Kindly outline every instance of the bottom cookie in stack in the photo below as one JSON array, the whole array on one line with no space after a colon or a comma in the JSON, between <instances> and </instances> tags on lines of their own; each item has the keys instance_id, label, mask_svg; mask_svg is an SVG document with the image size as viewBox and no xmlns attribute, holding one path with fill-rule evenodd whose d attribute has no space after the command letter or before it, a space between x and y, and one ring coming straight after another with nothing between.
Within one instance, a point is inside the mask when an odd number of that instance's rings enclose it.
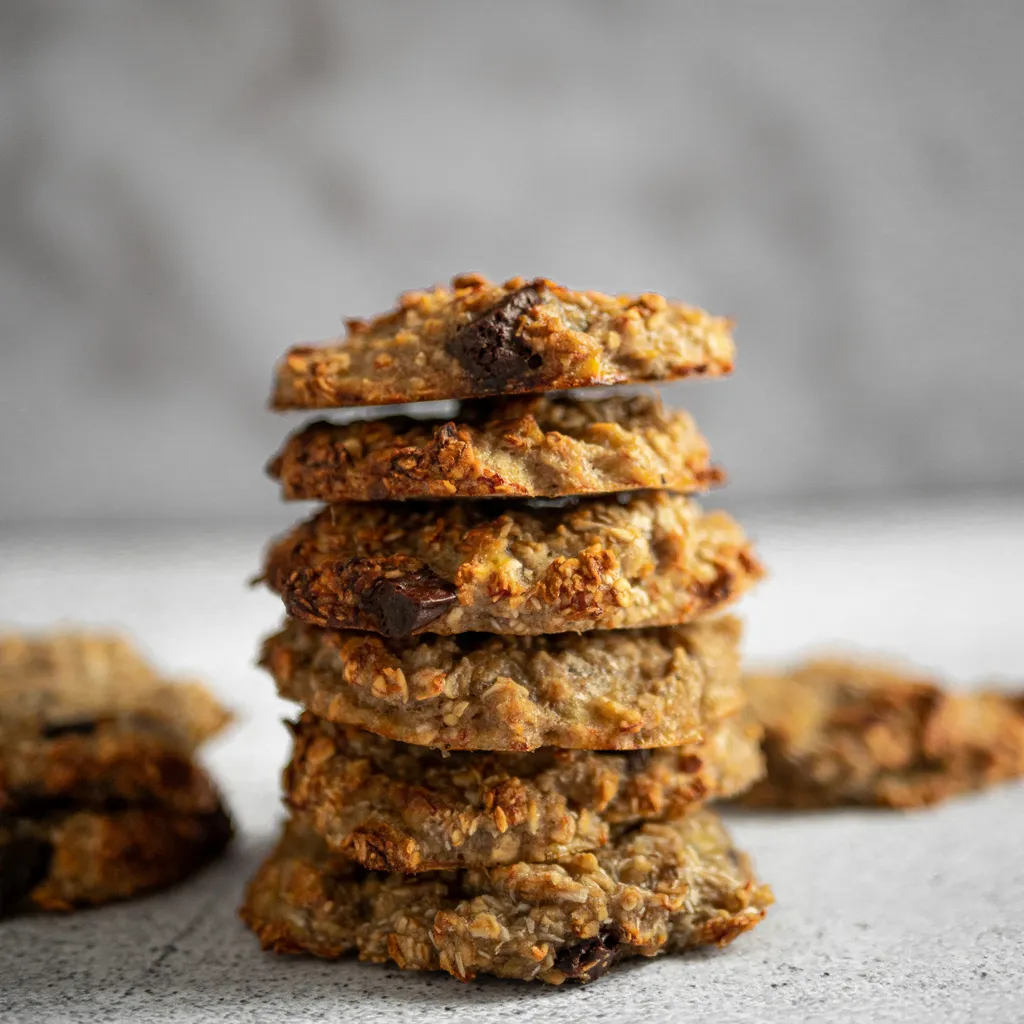
<instances>
[{"instance_id":1,"label":"bottom cookie in stack","mask_svg":"<svg viewBox=\"0 0 1024 1024\"><path fill-rule=\"evenodd\" d=\"M67 634L43 638L0 637L0 916L22 909L64 910L123 898L177 882L220 853L231 837L231 824L216 788L194 758L197 745L224 727L231 717L200 684L164 682L123 640L101 636Z\"/></svg>"},{"instance_id":2,"label":"bottom cookie in stack","mask_svg":"<svg viewBox=\"0 0 1024 1024\"><path fill-rule=\"evenodd\" d=\"M404 969L445 971L464 981L481 974L559 984L569 979L585 982L601 976L616 962L629 957L676 953L702 946L723 946L758 923L773 900L770 889L756 881L746 856L736 850L720 820L711 811L699 810L670 822L644 824L624 830L598 851L578 854L560 863L525 863L414 875L374 872L328 850L322 839L300 819L290 821L279 844L249 885L241 915L265 947L281 953L307 953L331 959L354 952L364 961L393 961Z\"/></svg>"}]
</instances>

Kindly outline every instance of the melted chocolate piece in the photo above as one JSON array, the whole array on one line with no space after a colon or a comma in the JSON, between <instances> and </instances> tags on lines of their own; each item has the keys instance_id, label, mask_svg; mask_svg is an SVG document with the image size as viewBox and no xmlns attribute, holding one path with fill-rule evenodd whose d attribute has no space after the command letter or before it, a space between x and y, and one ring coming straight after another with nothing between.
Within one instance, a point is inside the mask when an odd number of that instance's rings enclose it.
<instances>
[{"instance_id":1,"label":"melted chocolate piece","mask_svg":"<svg viewBox=\"0 0 1024 1024\"><path fill-rule=\"evenodd\" d=\"M619 944L618 937L611 932L601 932L596 938L590 939L565 947L554 960L554 968L563 972L567 978L577 980L584 983L594 980L605 974L614 962L616 949Z\"/></svg>"},{"instance_id":2,"label":"melted chocolate piece","mask_svg":"<svg viewBox=\"0 0 1024 1024\"><path fill-rule=\"evenodd\" d=\"M78 719L52 724L44 728L41 734L43 738L52 739L68 735L90 735L96 731L99 723L93 719Z\"/></svg>"},{"instance_id":3,"label":"melted chocolate piece","mask_svg":"<svg viewBox=\"0 0 1024 1024\"><path fill-rule=\"evenodd\" d=\"M385 636L397 638L407 636L439 618L456 601L455 586L428 568L424 567L406 575L376 580L360 597L359 609Z\"/></svg>"},{"instance_id":4,"label":"melted chocolate piece","mask_svg":"<svg viewBox=\"0 0 1024 1024\"><path fill-rule=\"evenodd\" d=\"M502 393L511 385L522 385L544 361L516 334L519 321L525 312L540 302L540 293L534 286L528 285L508 295L490 310L457 331L448 342L446 348L449 354L455 358L480 389L490 393Z\"/></svg>"},{"instance_id":5,"label":"melted chocolate piece","mask_svg":"<svg viewBox=\"0 0 1024 1024\"><path fill-rule=\"evenodd\" d=\"M31 836L19 836L0 842L0 918L14 911L48 873L53 851L51 844L43 839Z\"/></svg>"}]
</instances>

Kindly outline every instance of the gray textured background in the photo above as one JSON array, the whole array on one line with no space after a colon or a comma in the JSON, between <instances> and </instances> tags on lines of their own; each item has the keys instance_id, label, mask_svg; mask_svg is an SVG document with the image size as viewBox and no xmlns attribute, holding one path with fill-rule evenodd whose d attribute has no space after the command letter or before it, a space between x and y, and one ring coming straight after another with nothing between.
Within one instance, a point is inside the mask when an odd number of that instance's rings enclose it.
<instances>
[{"instance_id":1,"label":"gray textured background","mask_svg":"<svg viewBox=\"0 0 1024 1024\"><path fill-rule=\"evenodd\" d=\"M1024 348L1020 341L1024 310L1024 4L908 2L531 3L121 2L2 0L0 10L0 518L264 514L277 500L259 470L291 423L263 411L271 364L287 343L334 334L343 317L386 309L397 291L477 268L494 276L543 274L582 288L663 291L739 318L740 369L733 381L672 387L697 414L734 479L734 496L775 500L1024 487Z\"/></svg>"}]
</instances>

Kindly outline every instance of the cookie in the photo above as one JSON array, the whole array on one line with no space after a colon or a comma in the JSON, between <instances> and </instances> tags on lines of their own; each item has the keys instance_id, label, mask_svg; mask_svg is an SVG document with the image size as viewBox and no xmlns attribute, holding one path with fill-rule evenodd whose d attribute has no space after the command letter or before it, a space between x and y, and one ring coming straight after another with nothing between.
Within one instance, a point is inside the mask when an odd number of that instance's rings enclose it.
<instances>
[{"instance_id":1,"label":"cookie","mask_svg":"<svg viewBox=\"0 0 1024 1024\"><path fill-rule=\"evenodd\" d=\"M521 635L683 623L728 603L755 583L764 573L739 525L724 512L705 513L690 499L667 492L641 492L616 498L589 498L551 508L496 501L332 505L273 544L267 555L264 579L282 596L289 614L312 624L332 628L373 630L395 638L425 632L444 634L478 631Z\"/></svg>"},{"instance_id":2,"label":"cookie","mask_svg":"<svg viewBox=\"0 0 1024 1024\"><path fill-rule=\"evenodd\" d=\"M21 909L64 910L123 899L177 882L220 854L232 834L228 815L219 806L206 814L182 814L158 808L134 808L105 811L78 811L39 818L0 818L0 917Z\"/></svg>"},{"instance_id":3,"label":"cookie","mask_svg":"<svg viewBox=\"0 0 1024 1024\"><path fill-rule=\"evenodd\" d=\"M277 366L271 406L280 410L376 405L542 392L588 386L669 380L692 375L715 376L731 372L734 356L730 321L653 294L611 297L597 292L574 292L545 279L514 278L498 285L475 273L454 277L451 287L405 293L393 311L369 321L349 320L346 338L319 345L293 347Z\"/></svg>"},{"instance_id":4,"label":"cookie","mask_svg":"<svg viewBox=\"0 0 1024 1024\"><path fill-rule=\"evenodd\" d=\"M580 854L559 865L526 863L413 876L370 872L328 852L319 838L294 821L249 886L241 915L266 949L334 958L355 952L363 961L393 961L403 969L445 971L466 982L479 974L553 983L594 981L622 958L681 952L703 946L724 946L759 922L773 899L770 889L755 880L747 858L736 850L720 821L711 812L702 811L669 823L644 825L621 836L598 852Z\"/></svg>"},{"instance_id":5,"label":"cookie","mask_svg":"<svg viewBox=\"0 0 1024 1024\"><path fill-rule=\"evenodd\" d=\"M209 812L219 801L204 774L191 761L196 746L220 730L231 717L199 683L176 683L163 680L125 640L100 634L68 633L48 636L0 635L0 813L18 814L22 805L36 806L43 802L99 808L112 802L157 804L182 812Z\"/></svg>"},{"instance_id":6,"label":"cookie","mask_svg":"<svg viewBox=\"0 0 1024 1024\"><path fill-rule=\"evenodd\" d=\"M111 635L84 633L60 633L50 635L0 634L0 739L6 744L8 735L23 737L88 727L92 722L126 716L157 721L174 730L189 747L195 747L221 730L230 720L231 716L199 682L164 680L125 639Z\"/></svg>"},{"instance_id":7,"label":"cookie","mask_svg":"<svg viewBox=\"0 0 1024 1024\"><path fill-rule=\"evenodd\" d=\"M621 752L593 752L547 748L528 753L446 752L388 740L359 729L331 725L306 712L294 726L294 754L284 774L285 798L295 813L303 816L334 852L346 855L373 870L409 873L438 869L559 860L606 845L613 831L643 821L675 818L705 800L734 795L749 787L761 775L760 730L744 717L733 717L712 726L704 742L682 747Z\"/></svg>"},{"instance_id":8,"label":"cookie","mask_svg":"<svg viewBox=\"0 0 1024 1024\"><path fill-rule=\"evenodd\" d=\"M1024 774L1024 695L987 691L947 693L931 680L886 667L853 661L821 660L804 664L785 674L751 673L745 680L754 713L764 725L767 777L742 799L753 807L816 808L848 804L909 808L936 803L952 796Z\"/></svg>"},{"instance_id":9,"label":"cookie","mask_svg":"<svg viewBox=\"0 0 1024 1024\"><path fill-rule=\"evenodd\" d=\"M711 464L708 445L687 413L664 410L656 397L641 396L588 401L569 398L539 397L463 403L454 419L417 419L401 416L339 424L319 421L291 436L268 467L269 475L280 480L284 499L331 502L508 496L548 498L648 489L669 489L689 493L703 491L723 480L723 471Z\"/></svg>"},{"instance_id":10,"label":"cookie","mask_svg":"<svg viewBox=\"0 0 1024 1024\"><path fill-rule=\"evenodd\" d=\"M729 616L680 627L529 637L462 634L453 637L429 636L402 641L359 632L321 630L293 620L264 643L261 662L273 676L282 697L300 702L317 716L344 725L353 725L400 742L454 749L530 750L543 746L582 749L630 749L700 742L709 724L738 711L744 703L739 672L740 623Z\"/></svg>"},{"instance_id":11,"label":"cookie","mask_svg":"<svg viewBox=\"0 0 1024 1024\"><path fill-rule=\"evenodd\" d=\"M206 813L218 807L220 801L206 774L193 762L191 753L175 733L152 719L119 718L84 720L49 728L41 732L8 730L0 747L0 814L18 814L50 804L102 807L114 804L155 804L182 813Z\"/></svg>"}]
</instances>

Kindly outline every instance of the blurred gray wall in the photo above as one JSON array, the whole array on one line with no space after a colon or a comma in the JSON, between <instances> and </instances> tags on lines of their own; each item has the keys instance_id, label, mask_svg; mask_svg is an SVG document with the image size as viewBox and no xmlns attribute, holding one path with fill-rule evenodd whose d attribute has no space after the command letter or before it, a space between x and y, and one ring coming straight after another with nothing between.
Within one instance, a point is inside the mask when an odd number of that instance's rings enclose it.
<instances>
[{"instance_id":1,"label":"blurred gray wall","mask_svg":"<svg viewBox=\"0 0 1024 1024\"><path fill-rule=\"evenodd\" d=\"M397 292L468 270L553 277L577 288L662 291L737 317L741 364L733 381L672 386L670 396L695 410L742 498L777 500L1024 487L1024 3L908 2L383 2L120 2L1 0L0 22L0 518L253 514L273 508L276 498L260 467L296 420L264 411L271 366L286 344L335 334L343 317L387 309Z\"/></svg>"}]
</instances>

